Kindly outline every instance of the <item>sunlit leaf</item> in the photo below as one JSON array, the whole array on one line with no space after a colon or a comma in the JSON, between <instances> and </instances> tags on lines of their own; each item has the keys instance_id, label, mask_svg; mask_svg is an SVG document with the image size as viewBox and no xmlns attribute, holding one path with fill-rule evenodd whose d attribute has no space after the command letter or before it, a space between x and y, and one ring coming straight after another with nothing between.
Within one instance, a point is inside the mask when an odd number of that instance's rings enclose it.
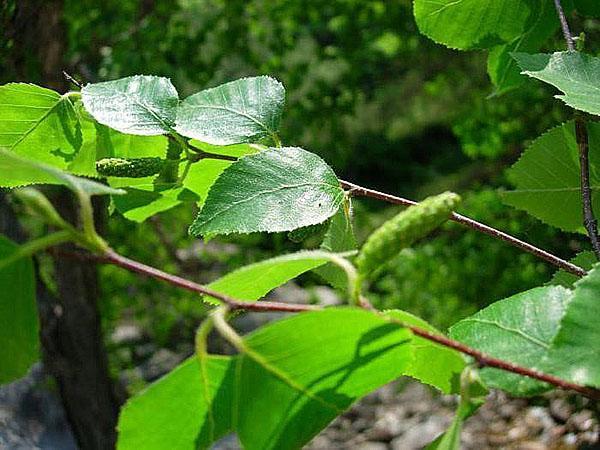
<instances>
[{"instance_id":1,"label":"sunlit leaf","mask_svg":"<svg viewBox=\"0 0 600 450\"><path fill-rule=\"evenodd\" d=\"M580 186L579 154L573 122L569 122L553 129L536 139L526 150L517 162L508 170L508 178L517 189L501 193L505 203L523 210L545 222L566 231L577 232L584 232L583 225ZM590 141L590 183L593 191L600 189L600 124L588 123L588 130ZM593 208L600 211L600 196L593 195Z\"/></svg>"},{"instance_id":2,"label":"sunlit leaf","mask_svg":"<svg viewBox=\"0 0 600 450\"><path fill-rule=\"evenodd\" d=\"M178 95L176 89L167 78L143 75L137 75L116 80L85 85L82 90L82 99L85 109L100 123L127 134L146 135L157 135L169 133L174 125L178 101Z\"/></svg>"},{"instance_id":3,"label":"sunlit leaf","mask_svg":"<svg viewBox=\"0 0 600 450\"><path fill-rule=\"evenodd\" d=\"M328 228L320 247L321 249L331 252L343 252L357 250L357 244L349 211L344 208L340 208L338 212L333 216L329 222ZM337 289L344 292L347 288L347 276L343 269L336 265L330 263L315 269L315 272L327 282Z\"/></svg>"},{"instance_id":4,"label":"sunlit leaf","mask_svg":"<svg viewBox=\"0 0 600 450\"><path fill-rule=\"evenodd\" d=\"M242 158L225 169L209 191L208 197L199 215L190 228L190 233L196 236L211 234L248 233L264 231L271 232L287 231L325 221L336 213L344 199L344 193L332 169L317 155L298 148L271 149Z\"/></svg>"},{"instance_id":5,"label":"sunlit leaf","mask_svg":"<svg viewBox=\"0 0 600 450\"><path fill-rule=\"evenodd\" d=\"M600 84L600 59L587 54L572 51L568 52L558 52L551 54L536 54L516 53L512 55L525 74L531 77L539 79L556 87L565 94L555 96L571 107L593 114L600 114L600 92L598 88Z\"/></svg>"},{"instance_id":6,"label":"sunlit leaf","mask_svg":"<svg viewBox=\"0 0 600 450\"><path fill-rule=\"evenodd\" d=\"M511 41L519 36L528 22L530 16L536 12L537 1L513 0L414 0L414 14L420 31L435 41L453 48L463 49L476 48L487 48L502 43Z\"/></svg>"},{"instance_id":7,"label":"sunlit leaf","mask_svg":"<svg viewBox=\"0 0 600 450\"><path fill-rule=\"evenodd\" d=\"M283 85L273 78L266 76L261 76L250 78L244 78L210 89L204 90L185 99L181 104L177 113L177 124L176 129L178 133L210 144L223 145L250 142L256 142L266 137L273 137L277 132L285 100L285 91Z\"/></svg>"},{"instance_id":8,"label":"sunlit leaf","mask_svg":"<svg viewBox=\"0 0 600 450\"><path fill-rule=\"evenodd\" d=\"M270 291L303 273L325 264L328 260L320 251L304 251L296 253L280 256L249 265L243 267L228 274L209 284L208 287L216 291L233 297L237 299L251 301L260 299ZM206 300L212 303L219 303L216 299L206 296Z\"/></svg>"},{"instance_id":9,"label":"sunlit leaf","mask_svg":"<svg viewBox=\"0 0 600 450\"><path fill-rule=\"evenodd\" d=\"M576 283L573 298L569 303L548 356L547 363L551 368L552 373L579 384L600 388L600 271L597 267L585 277Z\"/></svg>"},{"instance_id":10,"label":"sunlit leaf","mask_svg":"<svg viewBox=\"0 0 600 450\"><path fill-rule=\"evenodd\" d=\"M231 358L210 355L204 361L202 367L197 357L190 358L161 379L130 399L121 411L118 426L118 450L162 450L169 448L180 450L194 450L208 448L210 443L229 431L231 424L234 388L233 383L233 363Z\"/></svg>"},{"instance_id":11,"label":"sunlit leaf","mask_svg":"<svg viewBox=\"0 0 600 450\"><path fill-rule=\"evenodd\" d=\"M388 322L375 314L360 309L336 308L315 312L303 313L266 326L243 339L246 349L240 362L238 413L236 431L244 447L249 450L265 449L298 449L359 398L402 374L412 360L411 332ZM260 433L256 432L256 423L260 423Z\"/></svg>"},{"instance_id":12,"label":"sunlit leaf","mask_svg":"<svg viewBox=\"0 0 600 450\"><path fill-rule=\"evenodd\" d=\"M237 158L251 154L257 153L266 149L265 146L258 144L250 144L246 143L226 145L214 145L199 141L195 139L191 139L189 142L190 145L203 151L210 154L228 156Z\"/></svg>"},{"instance_id":13,"label":"sunlit leaf","mask_svg":"<svg viewBox=\"0 0 600 450\"><path fill-rule=\"evenodd\" d=\"M115 189L100 183L71 175L54 167L17 156L12 152L0 149L0 186L7 187L15 187L33 184L58 184L66 186L74 191L81 191L91 195L108 195L106 194L118 195L123 193L123 191Z\"/></svg>"},{"instance_id":14,"label":"sunlit leaf","mask_svg":"<svg viewBox=\"0 0 600 450\"><path fill-rule=\"evenodd\" d=\"M62 96L55 91L30 84L20 83L10 83L0 87L0 147L8 149L21 156L62 168L66 168L75 157L81 145L82 140L78 119L72 104L66 95Z\"/></svg>"},{"instance_id":15,"label":"sunlit leaf","mask_svg":"<svg viewBox=\"0 0 600 450\"><path fill-rule=\"evenodd\" d=\"M551 286L532 289L495 303L454 325L450 330L451 337L497 358L503 359L523 366L543 371L548 368L546 358L572 296L572 291L558 286ZM503 389L515 395L533 395L549 389L548 385L536 380L493 368L484 368L481 372L482 379L490 387Z\"/></svg>"},{"instance_id":16,"label":"sunlit leaf","mask_svg":"<svg viewBox=\"0 0 600 450\"><path fill-rule=\"evenodd\" d=\"M461 373L465 366L465 361L462 355L456 351L440 345L415 335L413 339L414 351L414 360L404 374L435 387L445 393L457 393L460 387L459 378ZM425 321L409 313L398 310L385 311L385 315L409 325L415 326L435 334L442 334Z\"/></svg>"}]
</instances>

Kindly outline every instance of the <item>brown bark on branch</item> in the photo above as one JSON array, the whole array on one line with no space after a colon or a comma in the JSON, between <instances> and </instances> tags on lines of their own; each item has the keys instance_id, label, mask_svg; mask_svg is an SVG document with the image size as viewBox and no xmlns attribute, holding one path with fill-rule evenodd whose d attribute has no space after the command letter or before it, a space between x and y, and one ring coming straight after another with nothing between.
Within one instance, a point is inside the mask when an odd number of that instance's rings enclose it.
<instances>
[{"instance_id":1,"label":"brown bark on branch","mask_svg":"<svg viewBox=\"0 0 600 450\"><path fill-rule=\"evenodd\" d=\"M118 254L111 250L106 255L100 256L82 252L72 253L59 253L63 256L79 259L85 259L112 264L123 268L132 272L159 279L180 288L217 298L234 310L269 311L298 312L320 310L319 306L291 304L276 302L244 302L214 291L204 286L130 259ZM510 362L495 358L442 335L432 333L428 331L393 319L387 319L411 330L414 334L441 345L471 356L481 366L492 367L535 379L548 383L565 390L572 390L594 400L600 400L600 390L595 389L573 383L539 371L514 364ZM361 304L364 308L371 309L368 301L364 300Z\"/></svg>"},{"instance_id":2,"label":"brown bark on branch","mask_svg":"<svg viewBox=\"0 0 600 450\"><path fill-rule=\"evenodd\" d=\"M580 277L585 276L587 272L582 268L546 251L506 233L462 215L454 213L450 216L450 220L466 226L474 230L504 241L520 249L536 256L561 269ZM408 206L416 205L417 202L357 185L348 181L340 180L342 187L350 190L351 194L360 196L369 197L399 205Z\"/></svg>"},{"instance_id":3,"label":"brown bark on branch","mask_svg":"<svg viewBox=\"0 0 600 450\"><path fill-rule=\"evenodd\" d=\"M590 184L589 153L589 143L586 123L580 113L576 113L575 125L576 131L576 139L579 151L580 171L580 180L582 203L582 208L583 222L592 246L592 248L597 259L600 260L600 239L598 235L597 221L594 214L592 200L592 190Z\"/></svg>"}]
</instances>

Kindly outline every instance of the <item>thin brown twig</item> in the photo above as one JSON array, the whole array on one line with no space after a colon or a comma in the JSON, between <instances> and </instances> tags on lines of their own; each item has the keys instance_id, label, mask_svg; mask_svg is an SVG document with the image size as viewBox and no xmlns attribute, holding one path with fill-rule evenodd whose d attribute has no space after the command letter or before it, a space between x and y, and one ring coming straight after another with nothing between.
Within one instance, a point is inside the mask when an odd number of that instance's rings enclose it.
<instances>
[{"instance_id":1,"label":"thin brown twig","mask_svg":"<svg viewBox=\"0 0 600 450\"><path fill-rule=\"evenodd\" d=\"M568 272L580 277L584 276L588 273L582 268L561 258L535 246L506 233L457 213L453 213L449 219L453 221L464 225L472 229L504 241L522 250L532 254ZM349 190L351 194L374 198L394 204L406 206L410 206L418 204L417 202L357 185L348 181L340 180L342 187Z\"/></svg>"},{"instance_id":2,"label":"thin brown twig","mask_svg":"<svg viewBox=\"0 0 600 450\"><path fill-rule=\"evenodd\" d=\"M561 26L562 31L566 42L567 48L570 52L575 50L574 40L569 28L568 22L561 4L560 0L554 0L555 7L558 15Z\"/></svg>"},{"instance_id":3,"label":"thin brown twig","mask_svg":"<svg viewBox=\"0 0 600 450\"><path fill-rule=\"evenodd\" d=\"M583 222L591 243L596 258L600 261L600 240L598 234L597 221L594 214L592 202L592 191L590 185L589 154L589 139L586 124L581 114L576 113L575 123L576 135L576 139L579 151L580 171L580 181L582 201Z\"/></svg>"},{"instance_id":4,"label":"thin brown twig","mask_svg":"<svg viewBox=\"0 0 600 450\"><path fill-rule=\"evenodd\" d=\"M66 80L74 84L77 88L81 89L82 88L82 84L76 79L64 70L62 72Z\"/></svg>"},{"instance_id":5,"label":"thin brown twig","mask_svg":"<svg viewBox=\"0 0 600 450\"><path fill-rule=\"evenodd\" d=\"M219 299L232 310L299 312L320 310L324 308L313 305L304 305L262 301L258 302L246 302L238 300L214 291L206 287L139 262L130 259L118 254L112 250L101 256L88 253L76 252L67 252L60 250L54 250L55 254L64 256L96 261L102 263L109 263L139 274L159 279L180 288ZM443 346L454 349L475 359L480 366L491 367L514 373L548 383L565 390L572 390L592 399L600 401L600 391L595 389L573 383L539 371L519 366L510 362L488 356L484 353L441 335L435 334L423 329L386 317L386 319L410 329L414 334ZM368 300L364 299L360 302L363 308L371 310Z\"/></svg>"},{"instance_id":6,"label":"thin brown twig","mask_svg":"<svg viewBox=\"0 0 600 450\"><path fill-rule=\"evenodd\" d=\"M167 273L153 267L125 257L115 252L111 249L103 255L98 255L90 253L78 251L68 251L61 249L50 249L51 253L59 256L107 264L112 264L132 272L164 281L172 285L186 290L218 299L229 306L230 310L297 312L305 311L318 308L311 305L299 305L276 302L270 302L266 301L258 302L245 302L220 293L202 285L178 276Z\"/></svg>"},{"instance_id":7,"label":"thin brown twig","mask_svg":"<svg viewBox=\"0 0 600 450\"><path fill-rule=\"evenodd\" d=\"M600 390L573 383L537 370L523 367L507 361L491 357L482 352L446 337L442 335L435 334L420 328L399 321L400 324L411 330L414 334L439 344L445 347L451 348L468 355L475 359L479 366L484 367L491 367L542 381L550 384L565 390L572 390L582 395L594 400L600 400Z\"/></svg>"},{"instance_id":8,"label":"thin brown twig","mask_svg":"<svg viewBox=\"0 0 600 450\"><path fill-rule=\"evenodd\" d=\"M587 127L582 113L575 111L576 140L579 152L580 170L580 180L582 203L583 223L589 237L596 258L600 261L600 238L598 234L597 221L594 214L592 203L592 191L590 185L589 156L589 141ZM554 0L554 2L568 50L575 51L574 39L563 9L560 0Z\"/></svg>"},{"instance_id":9,"label":"thin brown twig","mask_svg":"<svg viewBox=\"0 0 600 450\"><path fill-rule=\"evenodd\" d=\"M174 135L167 135L168 139L177 143L181 145L185 145L184 151L191 152L190 156L194 155L192 159L193 163L202 159L216 159L235 162L239 158L232 156L213 153L207 152L203 150L193 146L187 141L183 139L177 140Z\"/></svg>"}]
</instances>

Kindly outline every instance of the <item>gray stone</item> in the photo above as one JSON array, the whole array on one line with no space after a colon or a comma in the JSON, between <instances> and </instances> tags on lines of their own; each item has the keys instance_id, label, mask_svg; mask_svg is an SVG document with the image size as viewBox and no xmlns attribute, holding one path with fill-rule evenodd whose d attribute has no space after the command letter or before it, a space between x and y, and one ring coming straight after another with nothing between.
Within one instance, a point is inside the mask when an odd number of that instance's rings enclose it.
<instances>
[{"instance_id":1,"label":"gray stone","mask_svg":"<svg viewBox=\"0 0 600 450\"><path fill-rule=\"evenodd\" d=\"M152 343L147 343L141 345L135 346L133 350L133 354L136 360L139 361L148 359L153 354L157 351L156 345Z\"/></svg>"},{"instance_id":2,"label":"gray stone","mask_svg":"<svg viewBox=\"0 0 600 450\"><path fill-rule=\"evenodd\" d=\"M343 303L340 297L337 292L333 289L327 286L317 286L311 289L312 294L316 297L317 303L324 306L334 306L339 305Z\"/></svg>"},{"instance_id":3,"label":"gray stone","mask_svg":"<svg viewBox=\"0 0 600 450\"><path fill-rule=\"evenodd\" d=\"M143 332L141 328L135 324L120 324L114 330L110 337L111 342L116 345L122 345L130 343L136 343L141 342L144 338Z\"/></svg>"},{"instance_id":4,"label":"gray stone","mask_svg":"<svg viewBox=\"0 0 600 450\"><path fill-rule=\"evenodd\" d=\"M282 302L289 303L306 304L310 302L311 297L308 291L300 287L292 281L291 281L273 290L268 296L269 300Z\"/></svg>"},{"instance_id":5,"label":"gray stone","mask_svg":"<svg viewBox=\"0 0 600 450\"><path fill-rule=\"evenodd\" d=\"M356 450L388 450L388 446L384 443L380 442L372 442L368 441L358 445L354 447Z\"/></svg>"},{"instance_id":6,"label":"gray stone","mask_svg":"<svg viewBox=\"0 0 600 450\"><path fill-rule=\"evenodd\" d=\"M241 450L241 445L236 435L232 433L225 436L212 445L211 450Z\"/></svg>"},{"instance_id":7,"label":"gray stone","mask_svg":"<svg viewBox=\"0 0 600 450\"><path fill-rule=\"evenodd\" d=\"M147 361L139 367L143 379L150 382L155 380L167 373L177 366L183 359L183 357L167 349L160 349Z\"/></svg>"},{"instance_id":8,"label":"gray stone","mask_svg":"<svg viewBox=\"0 0 600 450\"><path fill-rule=\"evenodd\" d=\"M570 404L563 398L553 399L550 403L550 412L554 418L559 420L562 422L566 422L572 414L572 408Z\"/></svg>"},{"instance_id":9,"label":"gray stone","mask_svg":"<svg viewBox=\"0 0 600 450\"><path fill-rule=\"evenodd\" d=\"M581 431L587 431L591 429L594 425L594 421L592 412L588 410L584 410L572 415L569 421L569 425L573 426L576 430Z\"/></svg>"},{"instance_id":10,"label":"gray stone","mask_svg":"<svg viewBox=\"0 0 600 450\"><path fill-rule=\"evenodd\" d=\"M430 416L427 421L424 422L408 429L406 433L392 441L392 450L414 450L421 449L432 441L438 436L445 431L449 424L448 421L436 416Z\"/></svg>"},{"instance_id":11,"label":"gray stone","mask_svg":"<svg viewBox=\"0 0 600 450\"><path fill-rule=\"evenodd\" d=\"M17 381L0 387L0 449L13 450L77 450L77 446L66 418L61 404L55 393L46 388L46 376L40 363L36 364L27 376Z\"/></svg>"}]
</instances>

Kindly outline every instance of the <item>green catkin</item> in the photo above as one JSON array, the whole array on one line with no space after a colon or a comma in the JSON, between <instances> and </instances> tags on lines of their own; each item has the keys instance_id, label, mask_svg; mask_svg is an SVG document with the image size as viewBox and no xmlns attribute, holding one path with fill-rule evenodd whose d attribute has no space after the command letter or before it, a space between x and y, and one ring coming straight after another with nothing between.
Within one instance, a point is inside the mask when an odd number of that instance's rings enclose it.
<instances>
[{"instance_id":1,"label":"green catkin","mask_svg":"<svg viewBox=\"0 0 600 450\"><path fill-rule=\"evenodd\" d=\"M327 221L317 224L307 226L290 231L287 235L289 240L295 243L300 243L306 240L311 237L316 236L322 237L324 235L328 228L330 222L328 219Z\"/></svg>"},{"instance_id":2,"label":"green catkin","mask_svg":"<svg viewBox=\"0 0 600 450\"><path fill-rule=\"evenodd\" d=\"M105 176L121 177L140 178L154 175L159 173L163 166L164 162L161 158L155 157L145 157L143 158L134 158L130 159L118 158L105 158L96 162L96 169L99 174Z\"/></svg>"},{"instance_id":3,"label":"green catkin","mask_svg":"<svg viewBox=\"0 0 600 450\"><path fill-rule=\"evenodd\" d=\"M419 239L427 235L447 220L460 201L460 197L456 193L446 192L435 196L429 197L418 204L410 207L400 213L385 223L371 234L363 246L356 260L357 266L361 277L365 277L377 269L386 262L397 255L401 250L411 245Z\"/></svg>"}]
</instances>

